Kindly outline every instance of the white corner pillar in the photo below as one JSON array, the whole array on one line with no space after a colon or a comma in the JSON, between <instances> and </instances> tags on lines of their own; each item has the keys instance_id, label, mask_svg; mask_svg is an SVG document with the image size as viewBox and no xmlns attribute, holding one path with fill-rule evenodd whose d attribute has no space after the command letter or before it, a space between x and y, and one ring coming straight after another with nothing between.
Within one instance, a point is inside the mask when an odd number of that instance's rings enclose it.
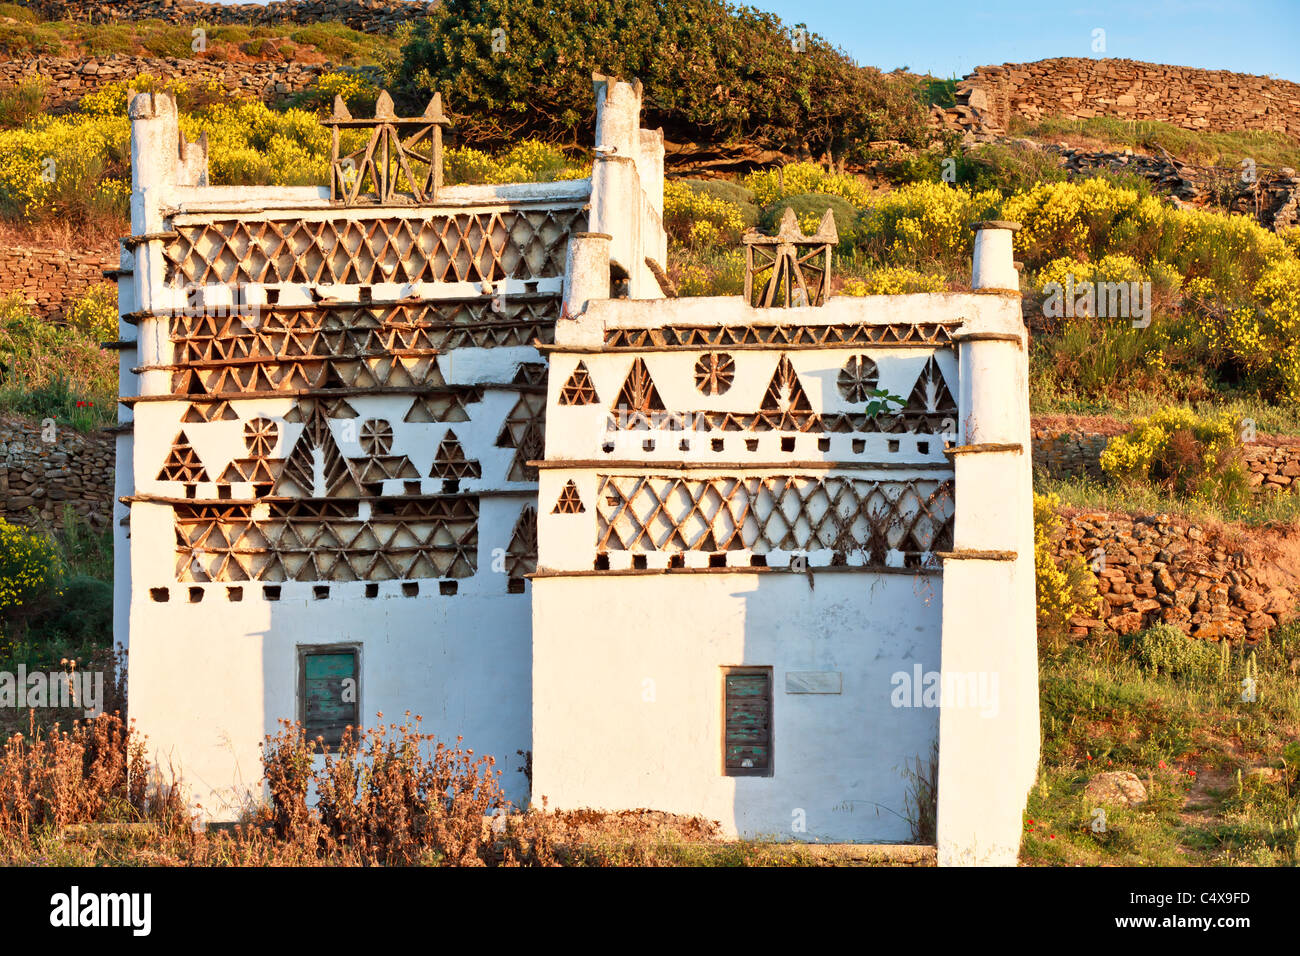
<instances>
[{"instance_id":1,"label":"white corner pillar","mask_svg":"<svg viewBox=\"0 0 1300 956\"><path fill-rule=\"evenodd\" d=\"M562 295L562 319L578 319L586 310L589 302L596 299L609 299L611 290L610 261L611 234L597 232L579 232L571 235L566 254L566 264Z\"/></svg>"},{"instance_id":2,"label":"white corner pillar","mask_svg":"<svg viewBox=\"0 0 1300 956\"><path fill-rule=\"evenodd\" d=\"M166 93L132 93L129 98L132 162L131 227L133 236L130 240L133 308L142 313L164 313L181 304L176 298L179 293L167 288L162 236L165 231L165 210L179 181L182 168L182 143L175 100ZM167 319L141 318L136 330L138 364L148 366L165 365L171 363L172 353ZM169 373L162 371L148 371L139 376L139 395L159 394L170 390Z\"/></svg>"},{"instance_id":3,"label":"white corner pillar","mask_svg":"<svg viewBox=\"0 0 1300 956\"><path fill-rule=\"evenodd\" d=\"M1015 265L1012 249L1013 234L1021 228L1020 224L1007 221L985 221L974 224L975 236L972 273L972 289L978 291L993 290L1019 292L1019 275Z\"/></svg>"},{"instance_id":4,"label":"white corner pillar","mask_svg":"<svg viewBox=\"0 0 1300 956\"><path fill-rule=\"evenodd\" d=\"M1027 353L1011 239L1016 223L977 223L972 281L975 290L988 295L988 305L953 335L959 349L958 442L951 450L957 506L952 552L944 556L943 624L941 674L945 695L940 715L940 755L938 785L938 858L940 865L1016 865L1025 800L1036 773L1040 745ZM978 685L997 689L976 708L946 689Z\"/></svg>"},{"instance_id":5,"label":"white corner pillar","mask_svg":"<svg viewBox=\"0 0 1300 956\"><path fill-rule=\"evenodd\" d=\"M591 231L611 235L609 261L627 274L631 298L659 298L664 293L647 259L652 259L661 270L666 268L667 238L662 226L664 149L662 131L641 130L642 86L639 80L628 82L593 73L596 108L595 157L593 163L591 201L588 227Z\"/></svg>"}]
</instances>

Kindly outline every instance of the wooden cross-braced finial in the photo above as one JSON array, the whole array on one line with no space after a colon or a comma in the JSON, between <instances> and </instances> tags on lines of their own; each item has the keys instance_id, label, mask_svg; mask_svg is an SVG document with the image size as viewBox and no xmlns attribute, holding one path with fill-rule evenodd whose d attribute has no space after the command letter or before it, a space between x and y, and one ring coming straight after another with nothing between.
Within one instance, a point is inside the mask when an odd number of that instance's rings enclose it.
<instances>
[{"instance_id":1,"label":"wooden cross-braced finial","mask_svg":"<svg viewBox=\"0 0 1300 956\"><path fill-rule=\"evenodd\" d=\"M815 234L809 236L803 234L793 209L787 207L775 236L763 236L752 230L742 237L746 250L745 296L752 306L763 308L823 305L830 294L831 268L831 250L838 241L838 234L832 211L827 209ZM761 283L756 297L754 287Z\"/></svg>"},{"instance_id":2,"label":"wooden cross-braced finial","mask_svg":"<svg viewBox=\"0 0 1300 956\"><path fill-rule=\"evenodd\" d=\"M422 117L396 117L392 97L384 90L377 98L373 119L353 119L342 97L335 95L332 114L322 122L332 130L331 175L331 200L350 205L365 203L380 205L432 203L442 183L442 127L450 124L442 109L441 95L435 92ZM372 131L366 146L347 155L340 155L340 129L364 128ZM413 163L425 166L422 174L416 174Z\"/></svg>"}]
</instances>

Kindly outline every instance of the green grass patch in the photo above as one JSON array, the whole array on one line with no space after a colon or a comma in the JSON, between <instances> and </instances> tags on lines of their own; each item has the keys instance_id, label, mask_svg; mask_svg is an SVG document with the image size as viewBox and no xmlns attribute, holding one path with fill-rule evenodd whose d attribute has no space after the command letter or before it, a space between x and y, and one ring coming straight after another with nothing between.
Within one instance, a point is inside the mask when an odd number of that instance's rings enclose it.
<instances>
[{"instance_id":1,"label":"green grass patch","mask_svg":"<svg viewBox=\"0 0 1300 956\"><path fill-rule=\"evenodd\" d=\"M1294 865L1299 859L1300 794L1294 769L1294 739L1300 724L1300 681L1292 671L1300 629L1285 626L1253 650L1236 647L1223 657L1223 665L1186 671L1180 676L1146 665L1138 638L1123 646L1115 639L1072 645L1042 658L1040 684L1043 742L1041 771L1026 808L1021 862L1032 865ZM1148 790L1148 802L1135 808L1105 807L1104 827L1098 827L1097 807L1082 793L1089 778L1104 770L1133 772ZM1241 682L1252 656L1258 680L1256 701L1244 701Z\"/></svg>"},{"instance_id":2,"label":"green grass patch","mask_svg":"<svg viewBox=\"0 0 1300 956\"><path fill-rule=\"evenodd\" d=\"M1040 475L1035 477L1035 488L1039 493L1059 495L1062 505L1085 510L1100 510L1144 514L1176 514L1195 521L1217 521L1257 527L1276 523L1293 524L1300 520L1300 493L1254 493L1237 501L1227 502L1210 497L1177 495L1150 485L1101 481L1085 478L1048 478Z\"/></svg>"},{"instance_id":3,"label":"green grass patch","mask_svg":"<svg viewBox=\"0 0 1300 956\"><path fill-rule=\"evenodd\" d=\"M1268 131L1192 131L1165 122L1126 120L1114 117L1097 117L1078 119L1052 116L1033 122L1012 118L1011 133L1049 141L1083 137L1106 147L1128 147L1138 151L1158 154L1161 148L1180 161L1203 165L1238 167L1247 157L1262 166L1300 166L1300 142L1284 134Z\"/></svg>"}]
</instances>

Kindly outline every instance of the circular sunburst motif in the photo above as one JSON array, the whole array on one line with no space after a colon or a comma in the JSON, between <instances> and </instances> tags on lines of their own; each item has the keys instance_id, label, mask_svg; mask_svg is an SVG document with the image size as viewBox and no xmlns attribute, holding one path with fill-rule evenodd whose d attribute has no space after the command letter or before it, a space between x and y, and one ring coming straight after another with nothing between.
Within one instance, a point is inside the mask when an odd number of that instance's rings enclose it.
<instances>
[{"instance_id":1,"label":"circular sunburst motif","mask_svg":"<svg viewBox=\"0 0 1300 956\"><path fill-rule=\"evenodd\" d=\"M877 388L879 379L879 372L876 363L866 355L852 356L840 371L837 381L837 387L846 401L854 403L866 402Z\"/></svg>"},{"instance_id":2,"label":"circular sunburst motif","mask_svg":"<svg viewBox=\"0 0 1300 956\"><path fill-rule=\"evenodd\" d=\"M364 453L369 456L374 457L387 455L391 449L393 440L393 431L389 421L382 419L369 419L362 424L359 440Z\"/></svg>"},{"instance_id":3,"label":"circular sunburst motif","mask_svg":"<svg viewBox=\"0 0 1300 956\"><path fill-rule=\"evenodd\" d=\"M278 439L278 425L274 420L263 418L255 418L244 422L244 439L246 446L252 457L259 458L269 457Z\"/></svg>"},{"instance_id":4,"label":"circular sunburst motif","mask_svg":"<svg viewBox=\"0 0 1300 956\"><path fill-rule=\"evenodd\" d=\"M697 360L694 371L697 388L705 395L724 394L731 386L734 378L735 366L733 358L725 353L706 353Z\"/></svg>"}]
</instances>

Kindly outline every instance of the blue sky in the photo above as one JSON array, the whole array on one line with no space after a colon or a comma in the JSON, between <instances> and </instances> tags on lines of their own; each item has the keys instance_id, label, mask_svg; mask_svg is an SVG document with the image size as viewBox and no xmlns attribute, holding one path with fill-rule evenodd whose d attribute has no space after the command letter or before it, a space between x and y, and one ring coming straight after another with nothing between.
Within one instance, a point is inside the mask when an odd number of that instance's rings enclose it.
<instances>
[{"instance_id":1,"label":"blue sky","mask_svg":"<svg viewBox=\"0 0 1300 956\"><path fill-rule=\"evenodd\" d=\"M1105 56L1274 76L1300 82L1300 0L955 0L751 0L753 6L777 14L790 25L801 23L844 49L860 63L889 70L900 66L945 77L964 75L977 65L1022 62L1058 56ZM1105 30L1105 53L1093 52L1094 30Z\"/></svg>"},{"instance_id":2,"label":"blue sky","mask_svg":"<svg viewBox=\"0 0 1300 956\"><path fill-rule=\"evenodd\" d=\"M866 0L754 0L754 7L777 14L788 23L800 22L844 49L860 63L889 70L900 66L945 77L963 75L978 65L1029 61L1058 56L1113 57L1274 76L1300 82L1300 0L1021 0L916 0L909 2ZM1105 30L1105 54L1093 53L1093 30Z\"/></svg>"}]
</instances>

